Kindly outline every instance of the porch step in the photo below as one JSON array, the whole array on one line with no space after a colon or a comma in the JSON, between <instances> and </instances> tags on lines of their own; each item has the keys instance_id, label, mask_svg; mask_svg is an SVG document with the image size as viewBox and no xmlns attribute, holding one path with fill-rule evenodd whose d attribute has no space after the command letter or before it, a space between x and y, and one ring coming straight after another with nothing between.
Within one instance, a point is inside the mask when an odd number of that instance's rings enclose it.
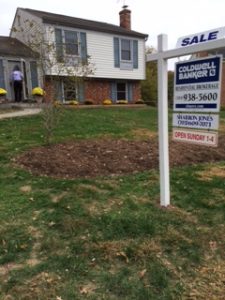
<instances>
[{"instance_id":1,"label":"porch step","mask_svg":"<svg viewBox=\"0 0 225 300\"><path fill-rule=\"evenodd\" d=\"M2 102L4 103L0 103L0 110L1 108L4 109L17 108L17 109L34 108L39 108L44 104L40 104L29 102L20 102L22 103L14 102Z\"/></svg>"}]
</instances>

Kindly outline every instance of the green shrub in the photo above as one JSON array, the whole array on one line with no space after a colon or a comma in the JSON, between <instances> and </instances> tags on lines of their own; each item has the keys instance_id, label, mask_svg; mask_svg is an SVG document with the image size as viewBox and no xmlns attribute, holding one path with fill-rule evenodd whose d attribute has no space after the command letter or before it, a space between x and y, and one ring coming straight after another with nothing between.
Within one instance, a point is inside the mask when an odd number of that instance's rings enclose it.
<instances>
[{"instance_id":1,"label":"green shrub","mask_svg":"<svg viewBox=\"0 0 225 300\"><path fill-rule=\"evenodd\" d=\"M135 100L135 104L144 104L145 103L144 100L140 99L139 98L136 102Z\"/></svg>"},{"instance_id":2,"label":"green shrub","mask_svg":"<svg viewBox=\"0 0 225 300\"><path fill-rule=\"evenodd\" d=\"M91 99L86 99L84 102L85 105L93 105L94 103L95 102Z\"/></svg>"}]
</instances>

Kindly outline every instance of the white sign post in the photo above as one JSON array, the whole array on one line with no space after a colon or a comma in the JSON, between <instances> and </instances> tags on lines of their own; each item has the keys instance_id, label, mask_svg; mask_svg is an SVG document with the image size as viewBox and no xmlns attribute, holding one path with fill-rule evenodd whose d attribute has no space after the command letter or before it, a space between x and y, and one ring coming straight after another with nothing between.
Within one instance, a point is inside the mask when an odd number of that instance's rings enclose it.
<instances>
[{"instance_id":1,"label":"white sign post","mask_svg":"<svg viewBox=\"0 0 225 300\"><path fill-rule=\"evenodd\" d=\"M162 74L158 78L158 116L159 138L159 151L160 151L159 155L160 177L161 186L160 191L160 199L161 205L167 207L170 203L170 194L169 171L169 150L168 127L168 79L167 72L168 68L167 64L167 60L159 58L158 63L158 74ZM158 37L158 48L159 52L167 51L167 44L168 46L167 37L168 36Z\"/></svg>"},{"instance_id":2,"label":"white sign post","mask_svg":"<svg viewBox=\"0 0 225 300\"><path fill-rule=\"evenodd\" d=\"M184 45L180 48L169 50L167 50L167 35L158 35L158 53L152 54L147 54L147 61L158 61L158 112L159 134L159 150L160 172L160 202L161 206L167 207L170 203L170 193L169 174L169 170L168 127L168 99L167 92L168 88L167 83L167 60L171 58L188 55L196 53L203 51L208 51L223 48L225 48L225 39L220 37L217 39L217 30L213 30L211 34L207 34L208 38L204 40L204 36L196 34L189 44Z\"/></svg>"}]
</instances>

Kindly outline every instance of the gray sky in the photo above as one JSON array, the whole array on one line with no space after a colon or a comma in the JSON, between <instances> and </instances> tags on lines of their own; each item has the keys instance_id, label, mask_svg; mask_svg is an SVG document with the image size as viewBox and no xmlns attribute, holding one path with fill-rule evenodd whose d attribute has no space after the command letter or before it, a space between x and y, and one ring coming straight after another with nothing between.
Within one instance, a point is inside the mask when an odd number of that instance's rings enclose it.
<instances>
[{"instance_id":1,"label":"gray sky","mask_svg":"<svg viewBox=\"0 0 225 300\"><path fill-rule=\"evenodd\" d=\"M154 1L140 0L41 0L37 1L25 0L0 0L0 35L9 35L9 31L13 21L17 7L30 8L81 18L100 21L109 23L119 25L119 12L124 2L132 12L131 18L132 22L132 29L150 35L146 45L157 48L157 35L163 33L168 35L169 49L175 48L176 42L179 37L225 26L225 0L158 0Z\"/></svg>"}]
</instances>

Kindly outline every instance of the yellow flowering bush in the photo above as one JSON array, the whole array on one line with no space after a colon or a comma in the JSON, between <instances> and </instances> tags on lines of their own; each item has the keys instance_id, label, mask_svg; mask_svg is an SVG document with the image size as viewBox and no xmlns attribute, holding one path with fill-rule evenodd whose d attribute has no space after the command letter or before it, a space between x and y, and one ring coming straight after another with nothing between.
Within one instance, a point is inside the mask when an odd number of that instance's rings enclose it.
<instances>
[{"instance_id":1,"label":"yellow flowering bush","mask_svg":"<svg viewBox=\"0 0 225 300\"><path fill-rule=\"evenodd\" d=\"M126 100L118 100L117 99L116 104L128 104L128 101Z\"/></svg>"},{"instance_id":2,"label":"yellow flowering bush","mask_svg":"<svg viewBox=\"0 0 225 300\"><path fill-rule=\"evenodd\" d=\"M137 104L144 104L145 103L144 100L140 99L139 99L134 103Z\"/></svg>"},{"instance_id":3,"label":"yellow flowering bush","mask_svg":"<svg viewBox=\"0 0 225 300\"><path fill-rule=\"evenodd\" d=\"M112 100L110 99L106 99L103 101L103 105L111 105L112 104Z\"/></svg>"},{"instance_id":4,"label":"yellow flowering bush","mask_svg":"<svg viewBox=\"0 0 225 300\"><path fill-rule=\"evenodd\" d=\"M69 105L78 105L80 103L76 100L70 100L69 103Z\"/></svg>"},{"instance_id":5,"label":"yellow flowering bush","mask_svg":"<svg viewBox=\"0 0 225 300\"><path fill-rule=\"evenodd\" d=\"M40 96L44 96L45 95L45 91L41 88L39 87L35 87L34 89L33 87L32 94L33 95Z\"/></svg>"},{"instance_id":6,"label":"yellow flowering bush","mask_svg":"<svg viewBox=\"0 0 225 300\"><path fill-rule=\"evenodd\" d=\"M53 103L54 106L57 107L62 105L61 101L57 100L56 99Z\"/></svg>"},{"instance_id":7,"label":"yellow flowering bush","mask_svg":"<svg viewBox=\"0 0 225 300\"><path fill-rule=\"evenodd\" d=\"M5 89L1 88L0 89L0 95L6 95L7 93L7 91Z\"/></svg>"}]
</instances>

